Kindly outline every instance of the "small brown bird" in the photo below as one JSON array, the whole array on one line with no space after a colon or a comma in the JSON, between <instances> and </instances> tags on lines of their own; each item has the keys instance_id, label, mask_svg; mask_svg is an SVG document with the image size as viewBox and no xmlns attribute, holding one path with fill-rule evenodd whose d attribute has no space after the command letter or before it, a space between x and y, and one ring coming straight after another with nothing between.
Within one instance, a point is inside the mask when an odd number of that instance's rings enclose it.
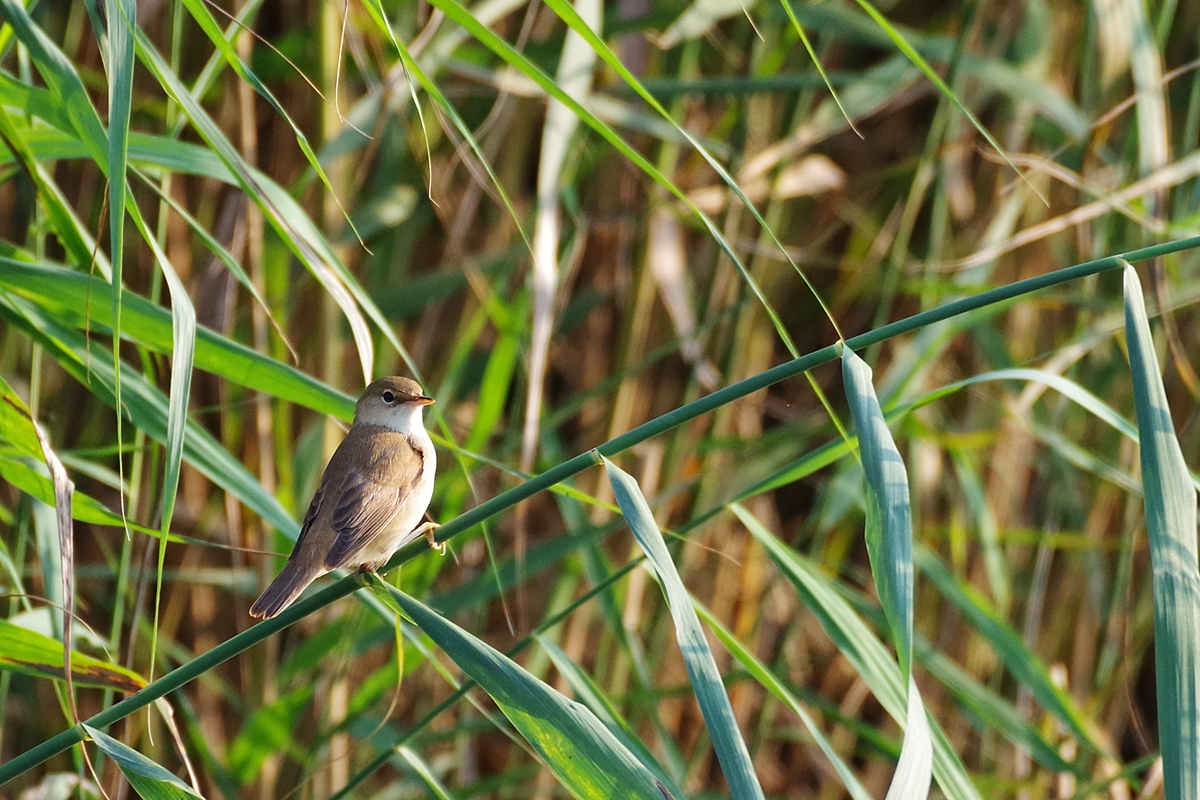
<instances>
[{"instance_id":1,"label":"small brown bird","mask_svg":"<svg viewBox=\"0 0 1200 800\"><path fill-rule=\"evenodd\" d=\"M415 381L401 377L387 377L371 382L358 400L351 429L332 457L307 511L294 549L282 571L250 608L250 616L271 619L296 600L311 582L328 571L342 567L376 570L398 549L423 534L432 548L444 553L445 544L439 546L434 537L435 522L420 524L432 497L436 460L433 445L422 424L422 409L433 402Z\"/></svg>"}]
</instances>

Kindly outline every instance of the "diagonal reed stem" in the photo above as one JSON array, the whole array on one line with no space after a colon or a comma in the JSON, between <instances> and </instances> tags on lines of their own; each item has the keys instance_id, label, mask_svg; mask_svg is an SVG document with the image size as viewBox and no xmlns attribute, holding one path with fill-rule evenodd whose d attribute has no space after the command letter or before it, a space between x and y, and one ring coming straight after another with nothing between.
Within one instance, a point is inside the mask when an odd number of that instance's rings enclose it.
<instances>
[{"instance_id":1,"label":"diagonal reed stem","mask_svg":"<svg viewBox=\"0 0 1200 800\"><path fill-rule=\"evenodd\" d=\"M561 464L465 512L438 529L438 541L446 540L600 462L600 455L610 457L731 402L840 357L841 343L834 343L726 387L643 424ZM1091 275L1122 267L1127 262L1137 262L1200 247L1200 235L1078 264L954 301L848 339L844 344L855 351L941 321ZM276 618L262 622L189 661L134 694L85 721L90 726L102 729L155 701L298 620L355 591L362 585L356 575L348 575L285 610ZM81 726L73 726L0 766L0 786L83 740ZM380 572L386 572L428 550L422 539L400 549Z\"/></svg>"}]
</instances>

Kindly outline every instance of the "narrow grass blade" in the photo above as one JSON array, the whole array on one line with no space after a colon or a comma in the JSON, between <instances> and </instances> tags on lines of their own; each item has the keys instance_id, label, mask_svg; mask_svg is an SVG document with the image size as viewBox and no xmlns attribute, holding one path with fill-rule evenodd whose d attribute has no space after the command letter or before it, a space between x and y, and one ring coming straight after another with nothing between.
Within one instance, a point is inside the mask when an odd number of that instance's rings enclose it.
<instances>
[{"instance_id":1,"label":"narrow grass blade","mask_svg":"<svg viewBox=\"0 0 1200 800\"><path fill-rule=\"evenodd\" d=\"M635 480L605 457L603 462L616 498L631 531L652 565L670 609L677 637L687 672L731 793L735 800L764 797L747 748L738 726L719 671L700 624L689 593L682 583L653 515Z\"/></svg>"},{"instance_id":2,"label":"narrow grass blade","mask_svg":"<svg viewBox=\"0 0 1200 800\"><path fill-rule=\"evenodd\" d=\"M859 449L865 476L866 506L866 541L876 587L898 656L902 676L907 685L907 721L899 762L886 798L926 798L931 784L932 746L923 703L912 672L913 594L912 522L907 470L889 430L874 390L871 368L849 348L844 348L842 361L844 385L858 437Z\"/></svg>"},{"instance_id":3,"label":"narrow grass blade","mask_svg":"<svg viewBox=\"0 0 1200 800\"><path fill-rule=\"evenodd\" d=\"M847 347L842 353L843 381L856 430L866 480L867 510L866 540L876 586L885 615L888 620L903 675L907 679L911 671L913 596L912 525L906 467L891 435L874 391L871 368Z\"/></svg>"},{"instance_id":4,"label":"narrow grass blade","mask_svg":"<svg viewBox=\"0 0 1200 800\"><path fill-rule=\"evenodd\" d=\"M1200 694L1200 570L1197 565L1197 500L1171 417L1147 319L1144 300L1136 270L1127 265L1124 274L1126 337L1139 433L1146 522L1153 570L1154 633L1159 735L1166 799L1173 800L1200 797Z\"/></svg>"},{"instance_id":5,"label":"narrow grass blade","mask_svg":"<svg viewBox=\"0 0 1200 800\"><path fill-rule=\"evenodd\" d=\"M136 792L145 800L191 800L195 798L203 798L200 794L164 768L126 745L95 728L84 724L83 728L86 733L106 755L113 759Z\"/></svg>"},{"instance_id":6,"label":"narrow grass blade","mask_svg":"<svg viewBox=\"0 0 1200 800\"><path fill-rule=\"evenodd\" d=\"M112 342L115 370L121 334L121 296L123 270L128 140L132 103L134 56L131 29L136 26L136 0L105 0L107 30L102 38L107 51L106 67L108 76L108 112L107 163L111 273L110 296L113 309ZM121 418L117 416L117 442L121 442ZM120 407L120 382L117 370L116 397Z\"/></svg>"},{"instance_id":7,"label":"narrow grass blade","mask_svg":"<svg viewBox=\"0 0 1200 800\"><path fill-rule=\"evenodd\" d=\"M587 707L566 698L532 675L510 659L407 595L387 586L392 597L409 617L462 669L492 697L503 712L554 772L565 788L578 798L639 798L658 800L671 796L666 789L613 735Z\"/></svg>"},{"instance_id":8,"label":"narrow grass blade","mask_svg":"<svg viewBox=\"0 0 1200 800\"><path fill-rule=\"evenodd\" d=\"M1086 720L1070 694L1054 683L1044 662L1026 647L1020 635L998 615L986 598L970 587L961 585L936 555L920 546L916 554L921 571L934 585L946 599L990 645L1002 662L1021 685L1027 688L1038 703L1070 729L1087 747L1099 753L1101 749L1089 731Z\"/></svg>"},{"instance_id":9,"label":"narrow grass blade","mask_svg":"<svg viewBox=\"0 0 1200 800\"><path fill-rule=\"evenodd\" d=\"M741 505L733 504L730 508L759 542L795 587L801 599L819 621L838 649L849 661L890 716L904 724L908 705L904 682L898 665L860 617L834 587L832 581L807 559L784 544ZM933 762L932 771L942 791L952 800L982 800L980 795L943 731L934 721L929 721L932 738Z\"/></svg>"}]
</instances>

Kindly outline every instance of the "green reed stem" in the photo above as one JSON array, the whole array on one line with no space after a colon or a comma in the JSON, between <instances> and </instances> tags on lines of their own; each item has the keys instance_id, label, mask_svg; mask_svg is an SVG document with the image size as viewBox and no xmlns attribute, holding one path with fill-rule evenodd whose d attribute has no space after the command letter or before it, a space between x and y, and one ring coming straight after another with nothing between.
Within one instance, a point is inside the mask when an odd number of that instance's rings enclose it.
<instances>
[{"instance_id":1,"label":"green reed stem","mask_svg":"<svg viewBox=\"0 0 1200 800\"><path fill-rule=\"evenodd\" d=\"M439 542L449 539L601 461L600 455L610 457L724 405L840 357L841 343L835 343L726 387L647 422L588 451L578 455L464 513L437 529ZM173 670L136 693L86 720L86 724L102 729L144 707L291 624L362 587L357 575L348 575L290 607L274 619L263 621ZM858 350L956 316L1091 275L1122 267L1127 262L1137 262L1200 247L1200 235L1078 264L955 301L848 339L844 345ZM0 785L84 740L80 726L73 726L0 766ZM389 571L426 551L424 540L417 540L398 551L380 572Z\"/></svg>"}]
</instances>

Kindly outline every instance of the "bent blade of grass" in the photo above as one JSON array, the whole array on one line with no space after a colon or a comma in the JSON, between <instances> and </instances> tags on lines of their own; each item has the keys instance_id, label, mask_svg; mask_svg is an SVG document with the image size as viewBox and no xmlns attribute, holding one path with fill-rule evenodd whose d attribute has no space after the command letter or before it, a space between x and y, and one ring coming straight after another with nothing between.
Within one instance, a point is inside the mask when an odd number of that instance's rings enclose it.
<instances>
[{"instance_id":1,"label":"bent blade of grass","mask_svg":"<svg viewBox=\"0 0 1200 800\"><path fill-rule=\"evenodd\" d=\"M586 706L568 699L532 675L506 656L434 612L415 599L380 581L370 581L376 593L383 591L468 675L492 697L501 710L553 771L565 788L578 798L603 798L618 797L649 800L660 800L669 795L664 787Z\"/></svg>"},{"instance_id":2,"label":"bent blade of grass","mask_svg":"<svg viewBox=\"0 0 1200 800\"><path fill-rule=\"evenodd\" d=\"M764 797L747 748L738 726L719 671L700 624L689 593L682 583L653 515L635 480L605 457L603 463L622 513L640 547L646 554L662 589L671 613L681 653L700 708L732 796L737 800Z\"/></svg>"},{"instance_id":3,"label":"bent blade of grass","mask_svg":"<svg viewBox=\"0 0 1200 800\"><path fill-rule=\"evenodd\" d=\"M871 796L832 745L808 712L786 685L721 623L706 607L693 597L692 602L696 611L736 660L770 693L799 717L813 739L829 761L853 800L871 800Z\"/></svg>"},{"instance_id":4,"label":"bent blade of grass","mask_svg":"<svg viewBox=\"0 0 1200 800\"><path fill-rule=\"evenodd\" d=\"M171 371L166 424L166 453L160 512L160 535L155 593L154 626L151 641L150 674L152 679L157 647L157 633L165 556L184 453L197 327L196 312L183 284L155 236L143 219L136 201L130 192L127 208L140 233L149 246L167 284L171 305L172 326ZM120 313L120 291L113 306L114 338L120 335L115 325ZM117 359L120 352L114 347Z\"/></svg>"},{"instance_id":5,"label":"bent blade of grass","mask_svg":"<svg viewBox=\"0 0 1200 800\"><path fill-rule=\"evenodd\" d=\"M874 390L871 368L849 348L844 348L842 361L844 386L857 432L866 488L866 541L876 587L898 656L901 672L908 691L906 718L912 723L906 727L899 761L886 800L927 797L931 783L932 745L923 703L912 672L913 610L913 578L911 506L906 466L891 435Z\"/></svg>"},{"instance_id":6,"label":"bent blade of grass","mask_svg":"<svg viewBox=\"0 0 1200 800\"><path fill-rule=\"evenodd\" d=\"M856 430L866 483L866 540L877 590L896 647L902 673L907 680L911 672L913 611L912 521L906 467L892 437L874 391L871 368L849 348L844 348L842 361L843 380Z\"/></svg>"},{"instance_id":7,"label":"bent blade of grass","mask_svg":"<svg viewBox=\"0 0 1200 800\"><path fill-rule=\"evenodd\" d=\"M735 503L729 507L767 552L797 590L802 601L817 618L838 649L848 660L889 715L904 725L908 703L900 667L846 600L842 598L829 579L808 559L788 547L742 506ZM952 800L983 800L938 722L927 718L933 751L932 771L940 788Z\"/></svg>"},{"instance_id":8,"label":"bent blade of grass","mask_svg":"<svg viewBox=\"0 0 1200 800\"><path fill-rule=\"evenodd\" d=\"M1197 499L1175 431L1157 361L1137 272L1127 265L1124 274L1124 295L1127 345L1140 439L1140 457L1143 476L1145 516L1153 570L1154 642L1159 735L1162 757L1166 800L1181 800L1200 796L1200 591L1200 570L1197 565Z\"/></svg>"}]
</instances>

